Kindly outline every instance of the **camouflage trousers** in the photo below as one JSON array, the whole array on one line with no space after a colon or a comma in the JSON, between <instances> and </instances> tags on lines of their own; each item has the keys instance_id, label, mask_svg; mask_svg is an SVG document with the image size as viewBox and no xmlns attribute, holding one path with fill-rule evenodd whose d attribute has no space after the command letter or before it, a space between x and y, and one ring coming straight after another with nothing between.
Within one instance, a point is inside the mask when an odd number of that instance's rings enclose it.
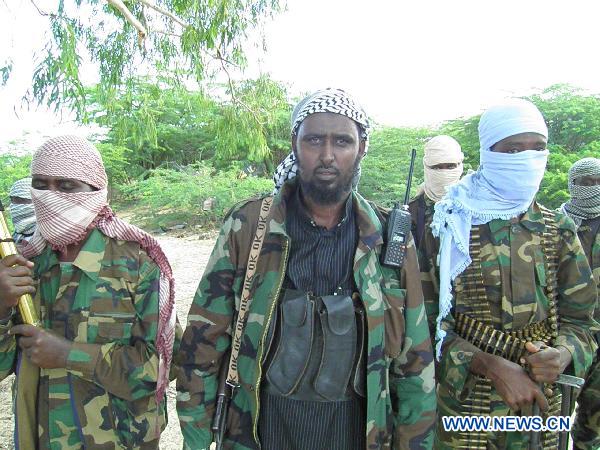
<instances>
[{"instance_id":1,"label":"camouflage trousers","mask_svg":"<svg viewBox=\"0 0 600 450\"><path fill-rule=\"evenodd\" d=\"M597 357L586 379L586 383L583 388L577 400L578 408L575 424L572 433L574 444L574 449L581 450L595 450L600 449L600 357Z\"/></svg>"}]
</instances>

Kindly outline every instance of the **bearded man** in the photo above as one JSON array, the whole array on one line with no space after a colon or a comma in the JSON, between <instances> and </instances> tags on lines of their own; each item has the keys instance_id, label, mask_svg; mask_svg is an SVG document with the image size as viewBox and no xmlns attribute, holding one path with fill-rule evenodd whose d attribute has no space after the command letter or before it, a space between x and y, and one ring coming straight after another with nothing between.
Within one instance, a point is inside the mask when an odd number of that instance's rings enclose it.
<instances>
[{"instance_id":1,"label":"bearded man","mask_svg":"<svg viewBox=\"0 0 600 450\"><path fill-rule=\"evenodd\" d=\"M180 353L178 387L178 408L186 449L208 448L212 439L211 431L220 365L228 364L227 351L239 352L233 370L239 377L230 405L224 448L277 450L284 449L328 450L379 449L427 449L432 444L432 426L435 414L433 363L414 246L410 240L402 270L382 266L380 262L387 211L372 206L351 188L368 141L369 121L357 102L342 90L328 89L307 96L293 111L291 133L295 162L286 165L277 178L284 181L278 195L237 205L226 219L193 302ZM247 309L247 319L240 328L235 317ZM258 255L252 257L255 242L263 239Z\"/></svg>"}]
</instances>

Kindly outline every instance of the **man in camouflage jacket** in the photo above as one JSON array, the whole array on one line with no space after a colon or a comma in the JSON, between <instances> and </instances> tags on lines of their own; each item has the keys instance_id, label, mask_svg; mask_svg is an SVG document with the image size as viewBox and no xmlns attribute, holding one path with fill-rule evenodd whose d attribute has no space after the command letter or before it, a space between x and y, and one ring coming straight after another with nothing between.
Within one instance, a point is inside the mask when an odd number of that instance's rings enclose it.
<instances>
[{"instance_id":1,"label":"man in camouflage jacket","mask_svg":"<svg viewBox=\"0 0 600 450\"><path fill-rule=\"evenodd\" d=\"M569 170L568 183L571 199L561 206L560 210L572 218L577 228L577 233L593 273L599 296L600 296L600 158L585 158L576 162ZM578 398L577 418L573 430L574 448L578 450L600 449L600 350L586 377L586 382ZM600 303L596 303L595 318L600 323ZM600 333L596 333L596 341L600 346Z\"/></svg>"},{"instance_id":2,"label":"man in camouflage jacket","mask_svg":"<svg viewBox=\"0 0 600 450\"><path fill-rule=\"evenodd\" d=\"M0 261L0 341L0 379L16 372L14 392L16 422L15 445L19 450L41 449L79 450L84 449L158 449L159 433L166 424L164 385L157 390L157 382L168 382L168 363L173 343L166 354L160 351L162 334L166 331L160 323L159 312L170 315L158 305L172 301L172 276L166 258L152 237L116 218L106 203L106 176L100 155L90 143L77 137L65 136L47 141L34 155L32 165L32 195L38 221L38 231L22 250L29 260L21 256L7 256ZM23 324L14 307L19 297L26 293L35 294L34 301L40 321L40 325ZM158 359L168 361L163 367Z\"/></svg>"},{"instance_id":3,"label":"man in camouflage jacket","mask_svg":"<svg viewBox=\"0 0 600 450\"><path fill-rule=\"evenodd\" d=\"M446 191L447 187L458 181L463 173L463 165L464 155L458 142L450 136L440 135L432 138L425 144L423 160L424 172L424 182L416 196L409 202L409 210L412 222L412 233L415 241L421 277L424 299L432 340L435 338L436 319L438 314L438 308L439 290L437 285L436 266L435 256L438 252L439 242L432 234L430 226L433 218L435 203L441 199Z\"/></svg>"},{"instance_id":4,"label":"man in camouflage jacket","mask_svg":"<svg viewBox=\"0 0 600 450\"><path fill-rule=\"evenodd\" d=\"M366 367L361 384L366 385L366 396L362 401L366 412L357 429L341 429L341 435L351 435L358 431L364 449L427 449L432 443L431 433L435 415L434 368L414 246L411 239L408 247L404 266L401 271L380 265L386 212L372 206L356 193L350 191L352 173L365 150L364 131L364 120L349 113L356 111L356 107L338 108L338 102L349 103L346 94L327 90L313 94L320 102L304 103L315 108L300 118L298 134L293 136L294 151L299 158L300 176L285 183L275 198L267 220L264 241L250 289L251 297L248 319L245 325L238 363L240 386L234 391L230 409L224 448L244 449L275 448L272 443L265 446L265 417L272 418L272 411L265 410L263 398L265 383L267 334L277 312L295 248L290 235L289 221L292 214L291 206L301 191L306 197L305 180L312 154L315 170L312 174L324 189L344 178L342 197L335 205L337 209L323 229L335 229L345 204L352 212L357 231L357 242L348 261L352 280L366 317ZM211 424L214 412L219 370L230 348L232 329L242 290L251 243L256 231L261 200L250 200L234 208L225 220L192 304L179 356L178 409L186 449L206 449L212 441ZM293 448L304 449L313 438L312 433L304 436L306 442L292 442ZM314 422L311 429L331 428L336 427ZM314 227L323 222L322 217L313 216ZM323 442L314 448L325 448L328 444ZM345 448L358 448L354 442ZM330 448L340 448L335 441Z\"/></svg>"},{"instance_id":5,"label":"man in camouflage jacket","mask_svg":"<svg viewBox=\"0 0 600 450\"><path fill-rule=\"evenodd\" d=\"M440 235L439 268L441 326L438 330L441 346L441 356L438 392L438 421L434 448L448 450L456 448L522 450L528 449L530 433L524 432L492 432L445 429L444 416L484 416L531 415L534 401L543 413L559 414L560 399L558 387L552 384L562 372L582 377L591 363L596 347L591 331L597 325L592 317L597 291L572 220L563 214L551 212L536 202L534 198L544 173L547 156L547 129L542 116L534 105L524 100L514 100L491 108L482 115L479 126L481 167L450 188L447 195L437 204L433 222L434 235ZM540 440L546 449L556 449L557 433L544 433Z\"/></svg>"}]
</instances>

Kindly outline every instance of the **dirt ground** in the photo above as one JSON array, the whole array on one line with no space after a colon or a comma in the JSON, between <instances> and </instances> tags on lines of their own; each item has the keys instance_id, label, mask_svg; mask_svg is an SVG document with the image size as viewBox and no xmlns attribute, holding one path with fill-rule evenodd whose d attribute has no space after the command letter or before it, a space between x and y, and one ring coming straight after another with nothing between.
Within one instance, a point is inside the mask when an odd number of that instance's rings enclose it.
<instances>
[{"instance_id":1,"label":"dirt ground","mask_svg":"<svg viewBox=\"0 0 600 450\"><path fill-rule=\"evenodd\" d=\"M169 259L173 268L176 281L176 300L178 317L184 327L186 323L188 311L200 278L204 270L214 243L214 239L199 239L193 236L178 237L174 235L163 235L157 237ZM11 392L13 376L0 382L0 450L13 450L13 422ZM172 382L167 393L169 416L169 423L161 437L160 450L180 450L182 446L182 438L175 409L175 383Z\"/></svg>"}]
</instances>

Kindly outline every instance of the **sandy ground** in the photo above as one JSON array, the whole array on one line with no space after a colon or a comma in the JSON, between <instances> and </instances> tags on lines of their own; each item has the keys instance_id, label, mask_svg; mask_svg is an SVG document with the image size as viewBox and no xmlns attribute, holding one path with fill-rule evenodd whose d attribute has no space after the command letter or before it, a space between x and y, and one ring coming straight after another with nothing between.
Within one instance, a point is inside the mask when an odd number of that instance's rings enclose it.
<instances>
[{"instance_id":1,"label":"sandy ground","mask_svg":"<svg viewBox=\"0 0 600 450\"><path fill-rule=\"evenodd\" d=\"M158 238L173 267L176 283L176 295L177 311L180 322L184 327L187 321L187 314L200 278L204 270L214 243L214 239L199 239L193 236L181 237L163 235ZM13 450L13 423L11 393L13 378L12 376L0 382L0 450ZM182 446L182 438L175 410L175 383L172 382L167 393L169 416L169 423L161 437L160 450L180 450Z\"/></svg>"}]
</instances>

